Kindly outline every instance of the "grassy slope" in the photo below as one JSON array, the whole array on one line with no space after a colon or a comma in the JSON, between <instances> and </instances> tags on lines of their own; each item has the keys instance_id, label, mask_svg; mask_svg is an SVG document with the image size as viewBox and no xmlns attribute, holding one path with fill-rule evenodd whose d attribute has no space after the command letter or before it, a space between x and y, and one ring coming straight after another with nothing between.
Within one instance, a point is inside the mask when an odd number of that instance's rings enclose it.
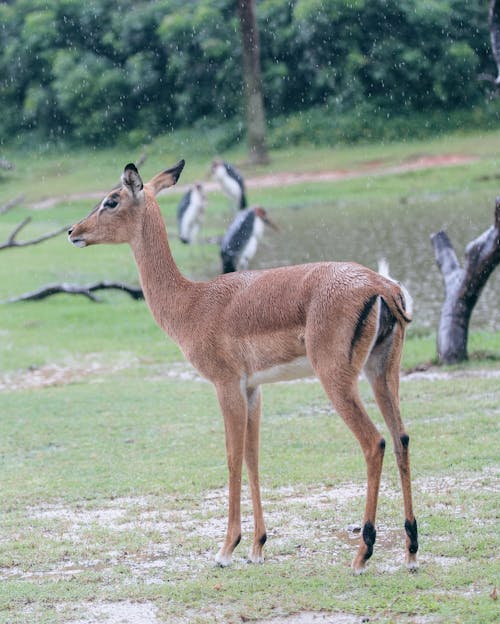
<instances>
[{"instance_id":1,"label":"grassy slope","mask_svg":"<svg viewBox=\"0 0 500 624\"><path fill-rule=\"evenodd\" d=\"M2 536L0 543L0 622L72 622L86 612L86 601L151 601L159 607L158 621L177 621L188 612L188 621L206 621L207 613L222 622L317 609L369 615L372 621L411 621L419 615L431 622L494 622L496 611L490 593L499 576L493 555L499 544L495 525L494 466L497 459L498 378L470 377L477 362L458 370L456 380L403 383L401 391L406 423L411 433L416 503L422 536L422 572L412 577L399 568L402 555L402 522L394 461L388 452L384 474L385 495L380 500L379 539L369 574L354 579L347 568L356 544L346 537L345 527L362 514L364 469L356 443L339 419L332 418L318 384L279 385L265 389L262 468L270 535L267 565L249 567L237 558L234 570L215 570L209 560L224 533L226 476L222 421L210 386L167 379L168 365L182 359L178 349L155 327L144 304L110 292L101 306L63 295L41 303L0 306L0 370L15 377L17 370L53 364L75 368L97 353L103 366L131 360L134 367L120 372L95 374L60 387L2 393L2 434L0 441ZM497 192L497 133L482 137L454 136L431 143L297 151L273 154L273 170L313 170L355 166L375 158L391 164L419 153L466 153L481 157L475 165L384 178L309 185L302 191L319 203L329 193L369 200L450 191L461 201L490 201ZM72 249L62 237L37 247L0 252L0 299L50 281L91 281L109 276L110 265L116 278L135 282L136 271L127 248L96 247L91 253ZM11 180L0 185L0 202L24 191L29 202L54 194L108 188L125 163L138 155L116 152L45 155L23 160L23 155L4 154L19 165ZM186 155L185 183L204 176L211 153L208 145L196 146L190 137L169 137L151 146L144 177ZM38 213L22 238L80 219L93 203L79 200ZM434 357L434 336L421 336L417 328L406 343L404 367L413 366ZM172 241L174 256L187 273L200 262L209 262L216 249L189 250ZM486 332L474 332L470 350L483 350L491 357L500 352L500 336ZM0 218L1 240L30 210L23 206ZM268 205L296 202L295 189L266 190ZM332 486L349 492L355 483L357 495L326 505L319 504ZM161 196L167 223L172 224L178 192ZM498 359L482 360L478 366L498 369ZM249 543L250 527L246 524L241 556ZM49 512L52 508L73 513L68 517ZM119 508L118 520L105 522ZM227 156L241 161L242 151ZM370 411L380 421L371 398ZM363 382L362 395L371 396ZM207 536L203 527L216 527Z\"/></svg>"}]
</instances>

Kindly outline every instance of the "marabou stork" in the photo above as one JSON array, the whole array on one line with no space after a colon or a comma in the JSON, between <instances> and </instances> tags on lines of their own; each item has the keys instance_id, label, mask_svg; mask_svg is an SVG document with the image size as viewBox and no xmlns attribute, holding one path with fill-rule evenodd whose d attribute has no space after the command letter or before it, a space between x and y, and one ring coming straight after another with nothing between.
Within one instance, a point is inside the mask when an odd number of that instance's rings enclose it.
<instances>
[{"instance_id":1,"label":"marabou stork","mask_svg":"<svg viewBox=\"0 0 500 624\"><path fill-rule=\"evenodd\" d=\"M212 175L220 184L224 192L234 203L237 209L242 210L246 208L247 204L244 180L240 172L234 167L228 163L220 159L213 159L211 170Z\"/></svg>"},{"instance_id":2,"label":"marabou stork","mask_svg":"<svg viewBox=\"0 0 500 624\"><path fill-rule=\"evenodd\" d=\"M201 184L195 184L190 188L182 198L177 209L177 221L179 238L183 243L188 244L195 242L198 233L205 209L206 201L205 195Z\"/></svg>"},{"instance_id":3,"label":"marabou stork","mask_svg":"<svg viewBox=\"0 0 500 624\"><path fill-rule=\"evenodd\" d=\"M265 224L278 231L278 227L269 218L265 210L261 206L256 206L240 211L236 216L223 237L221 243L221 251L222 267L223 273L227 273L246 269L250 261L254 256L257 250L258 244L263 235Z\"/></svg>"}]
</instances>

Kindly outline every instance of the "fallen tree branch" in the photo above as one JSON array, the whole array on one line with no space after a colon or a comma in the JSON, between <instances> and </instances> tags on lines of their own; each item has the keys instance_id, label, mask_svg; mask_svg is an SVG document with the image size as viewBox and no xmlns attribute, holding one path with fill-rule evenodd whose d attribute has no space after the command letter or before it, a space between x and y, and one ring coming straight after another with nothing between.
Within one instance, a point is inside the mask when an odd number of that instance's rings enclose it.
<instances>
[{"instance_id":1,"label":"fallen tree branch","mask_svg":"<svg viewBox=\"0 0 500 624\"><path fill-rule=\"evenodd\" d=\"M438 358L441 363L452 364L468 359L467 348L469 322L474 307L489 277L500 262L500 197L497 197L495 207L494 224L479 236L468 244L465 251L465 260L464 267L461 266L448 235L443 230L431 235L436 261L443 277L445 292L445 299L441 312L437 335Z\"/></svg>"},{"instance_id":2,"label":"fallen tree branch","mask_svg":"<svg viewBox=\"0 0 500 624\"><path fill-rule=\"evenodd\" d=\"M0 302L1 304L32 300L41 300L53 295L62 293L74 295L83 295L95 302L99 302L101 300L93 294L96 290L111 289L116 289L127 293L135 300L143 299L143 293L141 288L132 286L121 282L102 281L87 285L81 285L65 283L58 283L45 285L34 291L23 294Z\"/></svg>"},{"instance_id":3,"label":"fallen tree branch","mask_svg":"<svg viewBox=\"0 0 500 624\"><path fill-rule=\"evenodd\" d=\"M0 243L0 250L15 247L23 247L37 244L49 239L53 238L66 231L67 231L69 226L64 226L55 231L48 233L36 238L26 241L17 241L16 238L19 233L32 219L31 217L26 217L21 223L16 226L4 243Z\"/></svg>"}]
</instances>

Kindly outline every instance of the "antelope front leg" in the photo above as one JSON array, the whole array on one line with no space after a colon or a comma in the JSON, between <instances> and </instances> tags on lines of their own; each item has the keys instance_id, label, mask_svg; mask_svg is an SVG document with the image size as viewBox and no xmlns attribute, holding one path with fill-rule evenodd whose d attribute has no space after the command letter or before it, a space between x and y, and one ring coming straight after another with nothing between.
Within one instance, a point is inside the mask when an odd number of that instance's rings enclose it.
<instances>
[{"instance_id":1,"label":"antelope front leg","mask_svg":"<svg viewBox=\"0 0 500 624\"><path fill-rule=\"evenodd\" d=\"M261 393L260 388L247 390L248 404L248 420L245 447L245 456L251 492L254 521L254 535L252 547L248 558L251 563L263 563L264 560L262 550L267 538L266 530L263 516L260 491L259 474L259 449L261 406Z\"/></svg>"},{"instance_id":2,"label":"antelope front leg","mask_svg":"<svg viewBox=\"0 0 500 624\"><path fill-rule=\"evenodd\" d=\"M241 498L242 468L248 416L248 408L246 396L242 391L239 379L236 383L217 385L217 395L224 419L225 431L227 460L229 473L229 497L228 524L226 536L224 543L216 556L216 562L223 567L227 566L231 563L233 551L241 540Z\"/></svg>"}]
</instances>

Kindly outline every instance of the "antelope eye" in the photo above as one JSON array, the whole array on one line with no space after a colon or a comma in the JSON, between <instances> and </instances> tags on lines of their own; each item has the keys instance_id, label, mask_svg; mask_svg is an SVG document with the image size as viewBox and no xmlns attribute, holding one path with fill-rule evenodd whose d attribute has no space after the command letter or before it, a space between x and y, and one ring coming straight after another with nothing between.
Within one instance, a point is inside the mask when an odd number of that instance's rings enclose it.
<instances>
[{"instance_id":1,"label":"antelope eye","mask_svg":"<svg viewBox=\"0 0 500 624\"><path fill-rule=\"evenodd\" d=\"M103 207L108 208L114 208L118 205L118 201L117 201L113 199L109 198L103 203Z\"/></svg>"}]
</instances>

